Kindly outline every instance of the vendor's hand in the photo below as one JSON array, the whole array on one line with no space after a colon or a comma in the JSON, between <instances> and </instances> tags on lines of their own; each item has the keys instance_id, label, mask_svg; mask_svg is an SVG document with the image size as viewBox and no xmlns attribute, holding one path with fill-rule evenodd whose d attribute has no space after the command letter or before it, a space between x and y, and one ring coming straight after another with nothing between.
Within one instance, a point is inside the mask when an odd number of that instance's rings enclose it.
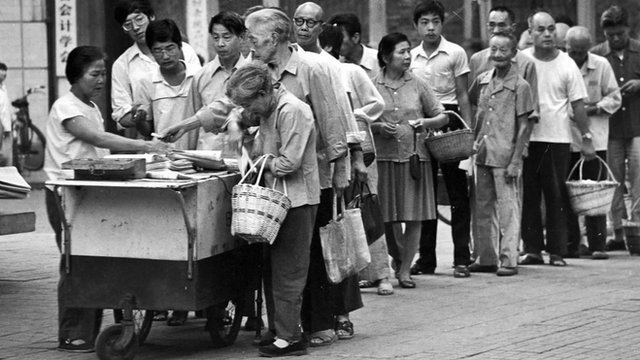
<instances>
[{"instance_id":1,"label":"vendor's hand","mask_svg":"<svg viewBox=\"0 0 640 360\"><path fill-rule=\"evenodd\" d=\"M349 180L347 170L346 156L337 159L334 163L333 184L333 189L335 193L338 197L342 196L343 190L347 188L349 184Z\"/></svg>"},{"instance_id":2,"label":"vendor's hand","mask_svg":"<svg viewBox=\"0 0 640 360\"><path fill-rule=\"evenodd\" d=\"M179 123L177 124L173 125L164 130L163 133L158 136L159 139L166 142L174 142L181 138L185 133L185 128Z\"/></svg>"},{"instance_id":3,"label":"vendor's hand","mask_svg":"<svg viewBox=\"0 0 640 360\"><path fill-rule=\"evenodd\" d=\"M581 152L585 159L585 161L593 160L596 156L596 154L594 146L592 142L592 141L583 139L582 143Z\"/></svg>"},{"instance_id":4,"label":"vendor's hand","mask_svg":"<svg viewBox=\"0 0 640 360\"><path fill-rule=\"evenodd\" d=\"M397 126L396 124L384 123L380 128L380 134L381 134L383 138L393 138L396 136L398 129L397 131Z\"/></svg>"},{"instance_id":5,"label":"vendor's hand","mask_svg":"<svg viewBox=\"0 0 640 360\"><path fill-rule=\"evenodd\" d=\"M229 145L232 149L236 149L241 146L244 135L241 125L239 122L232 120L228 123L226 131L227 135L227 140Z\"/></svg>"},{"instance_id":6,"label":"vendor's hand","mask_svg":"<svg viewBox=\"0 0 640 360\"><path fill-rule=\"evenodd\" d=\"M162 141L155 139L153 139L153 140L145 142L147 146L147 151L145 152L152 153L167 154L173 151L174 147L175 147L173 144Z\"/></svg>"},{"instance_id":7,"label":"vendor's hand","mask_svg":"<svg viewBox=\"0 0 640 360\"><path fill-rule=\"evenodd\" d=\"M634 94L640 91L640 79L634 79L628 81L620 87L621 94L624 96Z\"/></svg>"},{"instance_id":8,"label":"vendor's hand","mask_svg":"<svg viewBox=\"0 0 640 360\"><path fill-rule=\"evenodd\" d=\"M506 179L505 178L506 183L512 183L510 182L515 181L520 177L522 170L522 162L520 161L518 162L511 162L507 167L505 175Z\"/></svg>"}]
</instances>

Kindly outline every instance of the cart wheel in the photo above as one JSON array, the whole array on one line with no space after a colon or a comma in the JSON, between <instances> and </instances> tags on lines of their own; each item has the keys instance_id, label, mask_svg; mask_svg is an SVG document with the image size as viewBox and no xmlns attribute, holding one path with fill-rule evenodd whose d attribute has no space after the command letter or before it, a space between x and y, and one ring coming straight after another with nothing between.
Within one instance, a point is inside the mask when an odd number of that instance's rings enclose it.
<instances>
[{"instance_id":1,"label":"cart wheel","mask_svg":"<svg viewBox=\"0 0 640 360\"><path fill-rule=\"evenodd\" d=\"M126 345L124 349L118 350L115 348L115 344L123 331L123 325L119 324L115 324L108 327L101 331L96 340L95 350L99 359L104 360L130 360L134 358L139 344L137 337L137 334L134 333L132 340Z\"/></svg>"},{"instance_id":2,"label":"cart wheel","mask_svg":"<svg viewBox=\"0 0 640 360\"><path fill-rule=\"evenodd\" d=\"M135 329L138 339L139 345L142 345L146 340L150 331L153 322L153 318L155 314L153 310L147 310L133 309L133 318ZM123 315L121 309L113 309L114 320L116 323L120 323L122 319Z\"/></svg>"},{"instance_id":3,"label":"cart wheel","mask_svg":"<svg viewBox=\"0 0 640 360\"><path fill-rule=\"evenodd\" d=\"M214 310L208 314L207 329L209 332L214 348L226 347L234 343L240 329L243 316L243 309L245 301L245 296L241 296L220 305L213 306Z\"/></svg>"}]
</instances>

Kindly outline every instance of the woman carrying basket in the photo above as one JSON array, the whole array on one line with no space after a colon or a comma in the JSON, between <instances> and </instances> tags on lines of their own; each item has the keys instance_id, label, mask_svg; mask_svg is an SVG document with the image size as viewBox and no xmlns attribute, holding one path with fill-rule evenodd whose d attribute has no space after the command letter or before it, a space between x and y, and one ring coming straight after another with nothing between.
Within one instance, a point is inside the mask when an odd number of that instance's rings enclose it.
<instances>
[{"instance_id":1,"label":"woman carrying basket","mask_svg":"<svg viewBox=\"0 0 640 360\"><path fill-rule=\"evenodd\" d=\"M259 134L253 145L253 156L268 155L265 166L265 184L274 184L274 177L279 178L275 188L286 193L291 201L291 206L270 249L271 273L271 282L273 294L276 337L274 342L259 347L260 354L266 356L302 355L307 353L307 346L301 337L301 319L302 293L305 286L309 264L310 244L320 196L320 191L316 152L316 135L313 116L310 107L291 94L278 84L273 84L266 65L251 63L236 70L228 81L226 94L233 103L243 108L245 114L255 119L260 119L258 123L244 125L259 125ZM188 119L166 130L164 136L172 139L201 125L206 131L220 127L220 116L211 116L210 121L204 117Z\"/></svg>"},{"instance_id":2,"label":"woman carrying basket","mask_svg":"<svg viewBox=\"0 0 640 360\"><path fill-rule=\"evenodd\" d=\"M441 112L445 109L436 98L428 84L408 71L411 61L409 40L403 33L391 33L382 38L379 44L378 59L382 71L373 81L385 102L385 108L382 116L371 124L376 146L379 176L378 188L384 222L393 224L396 242L399 252L401 263L395 274L402 288L414 288L415 284L410 277L410 267L418 246L421 228L421 221L436 218L434 193L430 160L423 140L424 128L438 128L446 124L448 120L447 115ZM405 231L402 235L401 222L405 222Z\"/></svg>"}]
</instances>

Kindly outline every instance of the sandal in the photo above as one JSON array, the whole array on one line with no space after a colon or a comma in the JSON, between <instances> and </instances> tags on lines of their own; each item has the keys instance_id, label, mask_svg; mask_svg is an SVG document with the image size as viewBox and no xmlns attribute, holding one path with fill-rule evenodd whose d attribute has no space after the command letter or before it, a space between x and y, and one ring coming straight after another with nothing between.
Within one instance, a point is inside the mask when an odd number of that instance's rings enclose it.
<instances>
[{"instance_id":1,"label":"sandal","mask_svg":"<svg viewBox=\"0 0 640 360\"><path fill-rule=\"evenodd\" d=\"M382 296L391 295L394 293L393 287L391 283L387 280L389 279L384 279L379 282L377 290L377 294Z\"/></svg>"},{"instance_id":2,"label":"sandal","mask_svg":"<svg viewBox=\"0 0 640 360\"><path fill-rule=\"evenodd\" d=\"M344 321L340 321L336 322L335 327L335 329L338 339L343 340L349 339L353 338L354 334L353 324L350 320L346 320Z\"/></svg>"},{"instance_id":3,"label":"sandal","mask_svg":"<svg viewBox=\"0 0 640 360\"><path fill-rule=\"evenodd\" d=\"M309 342L311 347L316 347L327 346L333 344L338 338L334 330L329 328L328 330L324 330L315 332L311 334Z\"/></svg>"},{"instance_id":4,"label":"sandal","mask_svg":"<svg viewBox=\"0 0 640 360\"><path fill-rule=\"evenodd\" d=\"M567 265L566 261L560 256L558 255L550 255L549 264L549 265L553 266L562 267L568 266Z\"/></svg>"},{"instance_id":5,"label":"sandal","mask_svg":"<svg viewBox=\"0 0 640 360\"><path fill-rule=\"evenodd\" d=\"M401 288L412 289L416 287L416 283L411 279L398 279L399 284Z\"/></svg>"},{"instance_id":6,"label":"sandal","mask_svg":"<svg viewBox=\"0 0 640 360\"><path fill-rule=\"evenodd\" d=\"M359 288L371 288L376 286L375 282L367 280L359 280Z\"/></svg>"}]
</instances>

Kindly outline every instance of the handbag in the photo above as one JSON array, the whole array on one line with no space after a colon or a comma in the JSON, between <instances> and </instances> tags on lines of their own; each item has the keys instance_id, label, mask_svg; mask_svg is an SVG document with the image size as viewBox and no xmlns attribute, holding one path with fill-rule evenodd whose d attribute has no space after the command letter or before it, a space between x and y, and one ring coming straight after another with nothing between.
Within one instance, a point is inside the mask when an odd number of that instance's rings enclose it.
<instances>
[{"instance_id":1,"label":"handbag","mask_svg":"<svg viewBox=\"0 0 640 360\"><path fill-rule=\"evenodd\" d=\"M334 195L333 208L333 216L329 223L325 226L320 228L320 237L323 256L328 279L331 283L336 284L366 268L371 261L361 216L360 209L344 209L344 199L340 201L342 212L339 216L337 212L338 201Z\"/></svg>"},{"instance_id":2,"label":"handbag","mask_svg":"<svg viewBox=\"0 0 640 360\"><path fill-rule=\"evenodd\" d=\"M359 208L360 210L368 245L370 245L382 236L385 231L384 223L380 207L378 195L371 193L369 186L366 182L354 182L351 193L354 195L346 207L350 209L355 208Z\"/></svg>"},{"instance_id":3,"label":"handbag","mask_svg":"<svg viewBox=\"0 0 640 360\"><path fill-rule=\"evenodd\" d=\"M421 178L420 163L420 159L418 153L417 155L416 146L416 141L417 133L415 129L414 128L413 144L414 150L413 148L413 153L410 157L409 162L410 168L410 172L411 176L414 180L419 181Z\"/></svg>"}]
</instances>

